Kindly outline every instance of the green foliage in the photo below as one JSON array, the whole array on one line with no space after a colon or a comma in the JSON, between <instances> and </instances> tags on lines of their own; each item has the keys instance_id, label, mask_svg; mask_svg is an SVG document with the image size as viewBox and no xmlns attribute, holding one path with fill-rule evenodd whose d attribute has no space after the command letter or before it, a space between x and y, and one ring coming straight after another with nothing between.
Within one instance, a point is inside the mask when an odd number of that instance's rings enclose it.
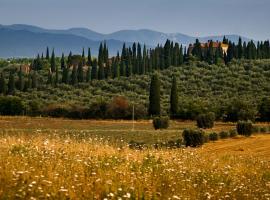
<instances>
[{"instance_id":1,"label":"green foliage","mask_svg":"<svg viewBox=\"0 0 270 200\"><path fill-rule=\"evenodd\" d=\"M253 128L252 122L250 121L239 121L237 124L236 129L237 127L237 131L239 135L250 136L251 136Z\"/></svg>"},{"instance_id":2,"label":"green foliage","mask_svg":"<svg viewBox=\"0 0 270 200\"><path fill-rule=\"evenodd\" d=\"M219 133L220 138L222 139L226 139L230 136L229 132L223 131Z\"/></svg>"},{"instance_id":3,"label":"green foliage","mask_svg":"<svg viewBox=\"0 0 270 200\"><path fill-rule=\"evenodd\" d=\"M237 136L237 130L233 129L229 131L229 136L232 138Z\"/></svg>"},{"instance_id":4,"label":"green foliage","mask_svg":"<svg viewBox=\"0 0 270 200\"><path fill-rule=\"evenodd\" d=\"M205 128L203 129L212 128L214 126L215 116L215 114L211 112L206 114L201 114L198 116L196 122L197 120L197 126L200 128Z\"/></svg>"},{"instance_id":5,"label":"green foliage","mask_svg":"<svg viewBox=\"0 0 270 200\"><path fill-rule=\"evenodd\" d=\"M202 130L196 129L186 129L183 131L183 135L184 141L186 146L195 147L197 147L203 145L205 141L205 134Z\"/></svg>"},{"instance_id":6,"label":"green foliage","mask_svg":"<svg viewBox=\"0 0 270 200\"><path fill-rule=\"evenodd\" d=\"M8 94L10 95L14 95L15 93L15 83L14 76L12 72L10 72L8 84Z\"/></svg>"},{"instance_id":7,"label":"green foliage","mask_svg":"<svg viewBox=\"0 0 270 200\"><path fill-rule=\"evenodd\" d=\"M177 115L178 111L178 98L177 83L176 78L174 75L173 77L171 90L170 99L170 112L172 117L175 117Z\"/></svg>"},{"instance_id":8,"label":"green foliage","mask_svg":"<svg viewBox=\"0 0 270 200\"><path fill-rule=\"evenodd\" d=\"M270 120L270 99L268 98L263 98L259 106L259 109L258 109L260 117L259 120L262 121L269 122Z\"/></svg>"},{"instance_id":9,"label":"green foliage","mask_svg":"<svg viewBox=\"0 0 270 200\"><path fill-rule=\"evenodd\" d=\"M219 139L219 135L215 132L213 132L208 135L210 141L217 141Z\"/></svg>"},{"instance_id":10,"label":"green foliage","mask_svg":"<svg viewBox=\"0 0 270 200\"><path fill-rule=\"evenodd\" d=\"M6 92L6 85L5 78L3 74L4 73L1 73L0 82L0 94L5 94Z\"/></svg>"},{"instance_id":11,"label":"green foliage","mask_svg":"<svg viewBox=\"0 0 270 200\"><path fill-rule=\"evenodd\" d=\"M156 115L160 115L161 110L160 107L160 83L159 79L158 74L154 74L151 79L150 87L149 102L149 115L152 116Z\"/></svg>"},{"instance_id":12,"label":"green foliage","mask_svg":"<svg viewBox=\"0 0 270 200\"><path fill-rule=\"evenodd\" d=\"M160 117L155 117L153 120L153 125L156 130L159 129L167 129L169 126L169 117L165 116L167 117L162 116Z\"/></svg>"},{"instance_id":13,"label":"green foliage","mask_svg":"<svg viewBox=\"0 0 270 200\"><path fill-rule=\"evenodd\" d=\"M20 115L24 113L25 107L22 101L22 100L17 97L12 97L8 96L6 97L0 96L0 114L3 115Z\"/></svg>"}]
</instances>

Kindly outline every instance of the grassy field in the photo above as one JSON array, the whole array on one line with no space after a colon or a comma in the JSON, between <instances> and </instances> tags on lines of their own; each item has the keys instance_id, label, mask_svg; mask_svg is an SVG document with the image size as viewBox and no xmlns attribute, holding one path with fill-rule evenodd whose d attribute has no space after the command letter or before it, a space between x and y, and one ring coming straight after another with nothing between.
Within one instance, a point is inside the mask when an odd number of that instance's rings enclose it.
<instances>
[{"instance_id":1,"label":"grassy field","mask_svg":"<svg viewBox=\"0 0 270 200\"><path fill-rule=\"evenodd\" d=\"M83 120L79 121L58 119L42 118L0 117L0 199L270 199L270 134L256 135L249 138L239 137L207 143L203 147L194 149L188 148L169 149L165 148L149 148L142 150L129 149L128 144L131 140L143 142L147 144L153 144L158 141L164 142L181 138L182 129L195 126L195 122L172 122L169 130L159 131L154 131L149 121L140 121L135 123L135 131L132 131L132 122L126 121L91 121ZM234 128L234 124L217 123L211 131L229 130Z\"/></svg>"}]
</instances>

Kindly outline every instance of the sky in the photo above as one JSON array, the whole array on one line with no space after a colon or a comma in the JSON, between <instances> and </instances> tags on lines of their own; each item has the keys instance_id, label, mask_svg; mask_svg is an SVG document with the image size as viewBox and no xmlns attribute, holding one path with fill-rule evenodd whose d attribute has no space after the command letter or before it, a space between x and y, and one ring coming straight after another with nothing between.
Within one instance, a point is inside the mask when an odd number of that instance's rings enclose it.
<instances>
[{"instance_id":1,"label":"sky","mask_svg":"<svg viewBox=\"0 0 270 200\"><path fill-rule=\"evenodd\" d=\"M63 29L74 27L84 27L102 33L109 33L120 30L127 29L150 29L167 33L182 33L194 36L205 36L231 34L237 34L257 40L263 40L270 39L270 0L0 0L0 24L8 25L13 24L25 24L36 25L44 28Z\"/></svg>"}]
</instances>

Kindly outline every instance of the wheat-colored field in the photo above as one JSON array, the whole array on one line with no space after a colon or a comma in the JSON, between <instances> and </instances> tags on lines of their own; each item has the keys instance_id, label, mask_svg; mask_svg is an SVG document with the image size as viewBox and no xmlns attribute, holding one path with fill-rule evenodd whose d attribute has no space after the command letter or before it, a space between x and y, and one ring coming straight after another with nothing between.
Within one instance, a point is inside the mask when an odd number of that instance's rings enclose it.
<instances>
[{"instance_id":1,"label":"wheat-colored field","mask_svg":"<svg viewBox=\"0 0 270 200\"><path fill-rule=\"evenodd\" d=\"M187 148L169 149L165 148L137 150L130 149L127 144L131 140L141 141L147 144L151 144L158 141L162 142L181 138L181 130L188 127L195 127L195 122L172 122L169 130L159 131L154 131L149 121L135 122L135 131L131 131L133 124L128 121L93 121L83 120L79 121L47 118L1 117L0 122L0 199L270 199L270 134L256 135L249 138L240 137L208 143L199 148ZM217 123L212 131L228 130L233 128L234 124Z\"/></svg>"}]
</instances>

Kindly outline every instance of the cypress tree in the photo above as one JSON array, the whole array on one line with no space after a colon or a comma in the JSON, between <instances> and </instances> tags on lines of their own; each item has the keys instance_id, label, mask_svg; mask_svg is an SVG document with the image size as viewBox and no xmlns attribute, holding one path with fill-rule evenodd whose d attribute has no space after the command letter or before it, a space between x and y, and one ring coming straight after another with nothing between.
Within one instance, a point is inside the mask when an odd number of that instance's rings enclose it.
<instances>
[{"instance_id":1,"label":"cypress tree","mask_svg":"<svg viewBox=\"0 0 270 200\"><path fill-rule=\"evenodd\" d=\"M146 46L144 43L143 52L142 67L141 74L146 74L144 73L148 70L146 70L147 66L146 68L147 62L147 55Z\"/></svg>"},{"instance_id":2,"label":"cypress tree","mask_svg":"<svg viewBox=\"0 0 270 200\"><path fill-rule=\"evenodd\" d=\"M169 40L167 40L164 46L164 67L166 68L170 67L171 63L171 44Z\"/></svg>"},{"instance_id":3,"label":"cypress tree","mask_svg":"<svg viewBox=\"0 0 270 200\"><path fill-rule=\"evenodd\" d=\"M171 91L170 100L170 112L172 117L175 117L177 115L178 109L178 92L177 85L176 76L173 76Z\"/></svg>"},{"instance_id":4,"label":"cypress tree","mask_svg":"<svg viewBox=\"0 0 270 200\"><path fill-rule=\"evenodd\" d=\"M215 63L214 62L214 54L213 41L210 41L209 46L207 50L207 58L206 58L208 63L211 64Z\"/></svg>"},{"instance_id":5,"label":"cypress tree","mask_svg":"<svg viewBox=\"0 0 270 200\"><path fill-rule=\"evenodd\" d=\"M37 82L37 75L35 70L31 77L32 78L31 82L32 84L32 88L37 88L38 83Z\"/></svg>"},{"instance_id":6,"label":"cypress tree","mask_svg":"<svg viewBox=\"0 0 270 200\"><path fill-rule=\"evenodd\" d=\"M65 67L65 62L64 53L62 53L61 62L61 69L63 70Z\"/></svg>"},{"instance_id":7,"label":"cypress tree","mask_svg":"<svg viewBox=\"0 0 270 200\"><path fill-rule=\"evenodd\" d=\"M180 48L179 59L179 65L182 65L184 62L183 50L183 46L181 44Z\"/></svg>"},{"instance_id":8,"label":"cypress tree","mask_svg":"<svg viewBox=\"0 0 270 200\"><path fill-rule=\"evenodd\" d=\"M57 65L56 67L55 80L54 84L56 85L54 86L57 86L59 81L59 73Z\"/></svg>"},{"instance_id":9,"label":"cypress tree","mask_svg":"<svg viewBox=\"0 0 270 200\"><path fill-rule=\"evenodd\" d=\"M28 76L24 89L24 91L26 91L31 88L32 88L32 78L30 73L29 72Z\"/></svg>"},{"instance_id":10,"label":"cypress tree","mask_svg":"<svg viewBox=\"0 0 270 200\"><path fill-rule=\"evenodd\" d=\"M78 69L78 82L83 82L84 80L83 64L82 62L81 62L79 62Z\"/></svg>"},{"instance_id":11,"label":"cypress tree","mask_svg":"<svg viewBox=\"0 0 270 200\"><path fill-rule=\"evenodd\" d=\"M18 73L19 78L18 83L18 90L23 91L24 86L24 82L23 77L22 67L20 65L19 75Z\"/></svg>"},{"instance_id":12,"label":"cypress tree","mask_svg":"<svg viewBox=\"0 0 270 200\"><path fill-rule=\"evenodd\" d=\"M91 52L90 48L88 48L88 52L87 63L88 66L92 66L92 63Z\"/></svg>"},{"instance_id":13,"label":"cypress tree","mask_svg":"<svg viewBox=\"0 0 270 200\"><path fill-rule=\"evenodd\" d=\"M98 69L98 78L99 80L103 80L105 77L104 67L103 64L101 64Z\"/></svg>"},{"instance_id":14,"label":"cypress tree","mask_svg":"<svg viewBox=\"0 0 270 200\"><path fill-rule=\"evenodd\" d=\"M192 50L192 55L196 56L199 60L202 60L202 55L201 42L200 44L199 39L196 39L196 41Z\"/></svg>"},{"instance_id":15,"label":"cypress tree","mask_svg":"<svg viewBox=\"0 0 270 200\"><path fill-rule=\"evenodd\" d=\"M10 72L8 84L8 94L10 95L14 95L15 93L15 85L14 76L12 72Z\"/></svg>"},{"instance_id":16,"label":"cypress tree","mask_svg":"<svg viewBox=\"0 0 270 200\"><path fill-rule=\"evenodd\" d=\"M70 54L69 52L67 63L68 67L71 67L72 63L72 52L70 50Z\"/></svg>"},{"instance_id":17,"label":"cypress tree","mask_svg":"<svg viewBox=\"0 0 270 200\"><path fill-rule=\"evenodd\" d=\"M93 64L91 71L91 80L97 79L98 77L97 61L96 59L95 59L94 59L92 64Z\"/></svg>"},{"instance_id":18,"label":"cypress tree","mask_svg":"<svg viewBox=\"0 0 270 200\"><path fill-rule=\"evenodd\" d=\"M85 62L86 64L85 59L85 52L83 47L82 56L82 66L85 66Z\"/></svg>"},{"instance_id":19,"label":"cypress tree","mask_svg":"<svg viewBox=\"0 0 270 200\"><path fill-rule=\"evenodd\" d=\"M50 64L51 64L51 71L54 72L55 72L56 68L55 56L54 49L52 52Z\"/></svg>"},{"instance_id":20,"label":"cypress tree","mask_svg":"<svg viewBox=\"0 0 270 200\"><path fill-rule=\"evenodd\" d=\"M63 69L62 82L63 83L68 84L69 82L69 69L70 68L66 67Z\"/></svg>"},{"instance_id":21,"label":"cypress tree","mask_svg":"<svg viewBox=\"0 0 270 200\"><path fill-rule=\"evenodd\" d=\"M50 85L52 85L53 81L52 78L52 74L50 70L48 70L47 80L47 84Z\"/></svg>"},{"instance_id":22,"label":"cypress tree","mask_svg":"<svg viewBox=\"0 0 270 200\"><path fill-rule=\"evenodd\" d=\"M143 74L142 65L142 56L141 47L140 43L138 43L137 48L137 59L136 68L136 72L139 74Z\"/></svg>"},{"instance_id":23,"label":"cypress tree","mask_svg":"<svg viewBox=\"0 0 270 200\"><path fill-rule=\"evenodd\" d=\"M46 59L49 60L50 58L49 52L49 48L47 46L46 53Z\"/></svg>"},{"instance_id":24,"label":"cypress tree","mask_svg":"<svg viewBox=\"0 0 270 200\"><path fill-rule=\"evenodd\" d=\"M6 94L6 84L5 80L4 75L5 74L1 73L0 82L0 94Z\"/></svg>"},{"instance_id":25,"label":"cypress tree","mask_svg":"<svg viewBox=\"0 0 270 200\"><path fill-rule=\"evenodd\" d=\"M91 68L89 65L87 70L86 77L86 82L90 82L91 80Z\"/></svg>"},{"instance_id":26,"label":"cypress tree","mask_svg":"<svg viewBox=\"0 0 270 200\"><path fill-rule=\"evenodd\" d=\"M123 60L121 60L120 67L120 76L126 76L126 68L125 61Z\"/></svg>"},{"instance_id":27,"label":"cypress tree","mask_svg":"<svg viewBox=\"0 0 270 200\"><path fill-rule=\"evenodd\" d=\"M77 69L78 68L74 66L72 70L71 79L71 83L73 86L77 85L78 81Z\"/></svg>"},{"instance_id":28,"label":"cypress tree","mask_svg":"<svg viewBox=\"0 0 270 200\"><path fill-rule=\"evenodd\" d=\"M150 116L159 115L160 115L160 110L161 112L160 105L160 83L159 79L158 74L154 73L156 74L152 75L150 87L149 102L149 107L148 111Z\"/></svg>"},{"instance_id":29,"label":"cypress tree","mask_svg":"<svg viewBox=\"0 0 270 200\"><path fill-rule=\"evenodd\" d=\"M103 45L101 42L99 47L98 62L98 66L100 66L104 63L104 59L103 61L104 57L103 53L104 53L103 49Z\"/></svg>"},{"instance_id":30,"label":"cypress tree","mask_svg":"<svg viewBox=\"0 0 270 200\"><path fill-rule=\"evenodd\" d=\"M243 50L242 41L241 37L239 37L238 46L237 44L238 52L238 59L241 59L243 56Z\"/></svg>"},{"instance_id":31,"label":"cypress tree","mask_svg":"<svg viewBox=\"0 0 270 200\"><path fill-rule=\"evenodd\" d=\"M113 63L113 78L119 78L120 74L119 64L118 61L114 60Z\"/></svg>"}]
</instances>

